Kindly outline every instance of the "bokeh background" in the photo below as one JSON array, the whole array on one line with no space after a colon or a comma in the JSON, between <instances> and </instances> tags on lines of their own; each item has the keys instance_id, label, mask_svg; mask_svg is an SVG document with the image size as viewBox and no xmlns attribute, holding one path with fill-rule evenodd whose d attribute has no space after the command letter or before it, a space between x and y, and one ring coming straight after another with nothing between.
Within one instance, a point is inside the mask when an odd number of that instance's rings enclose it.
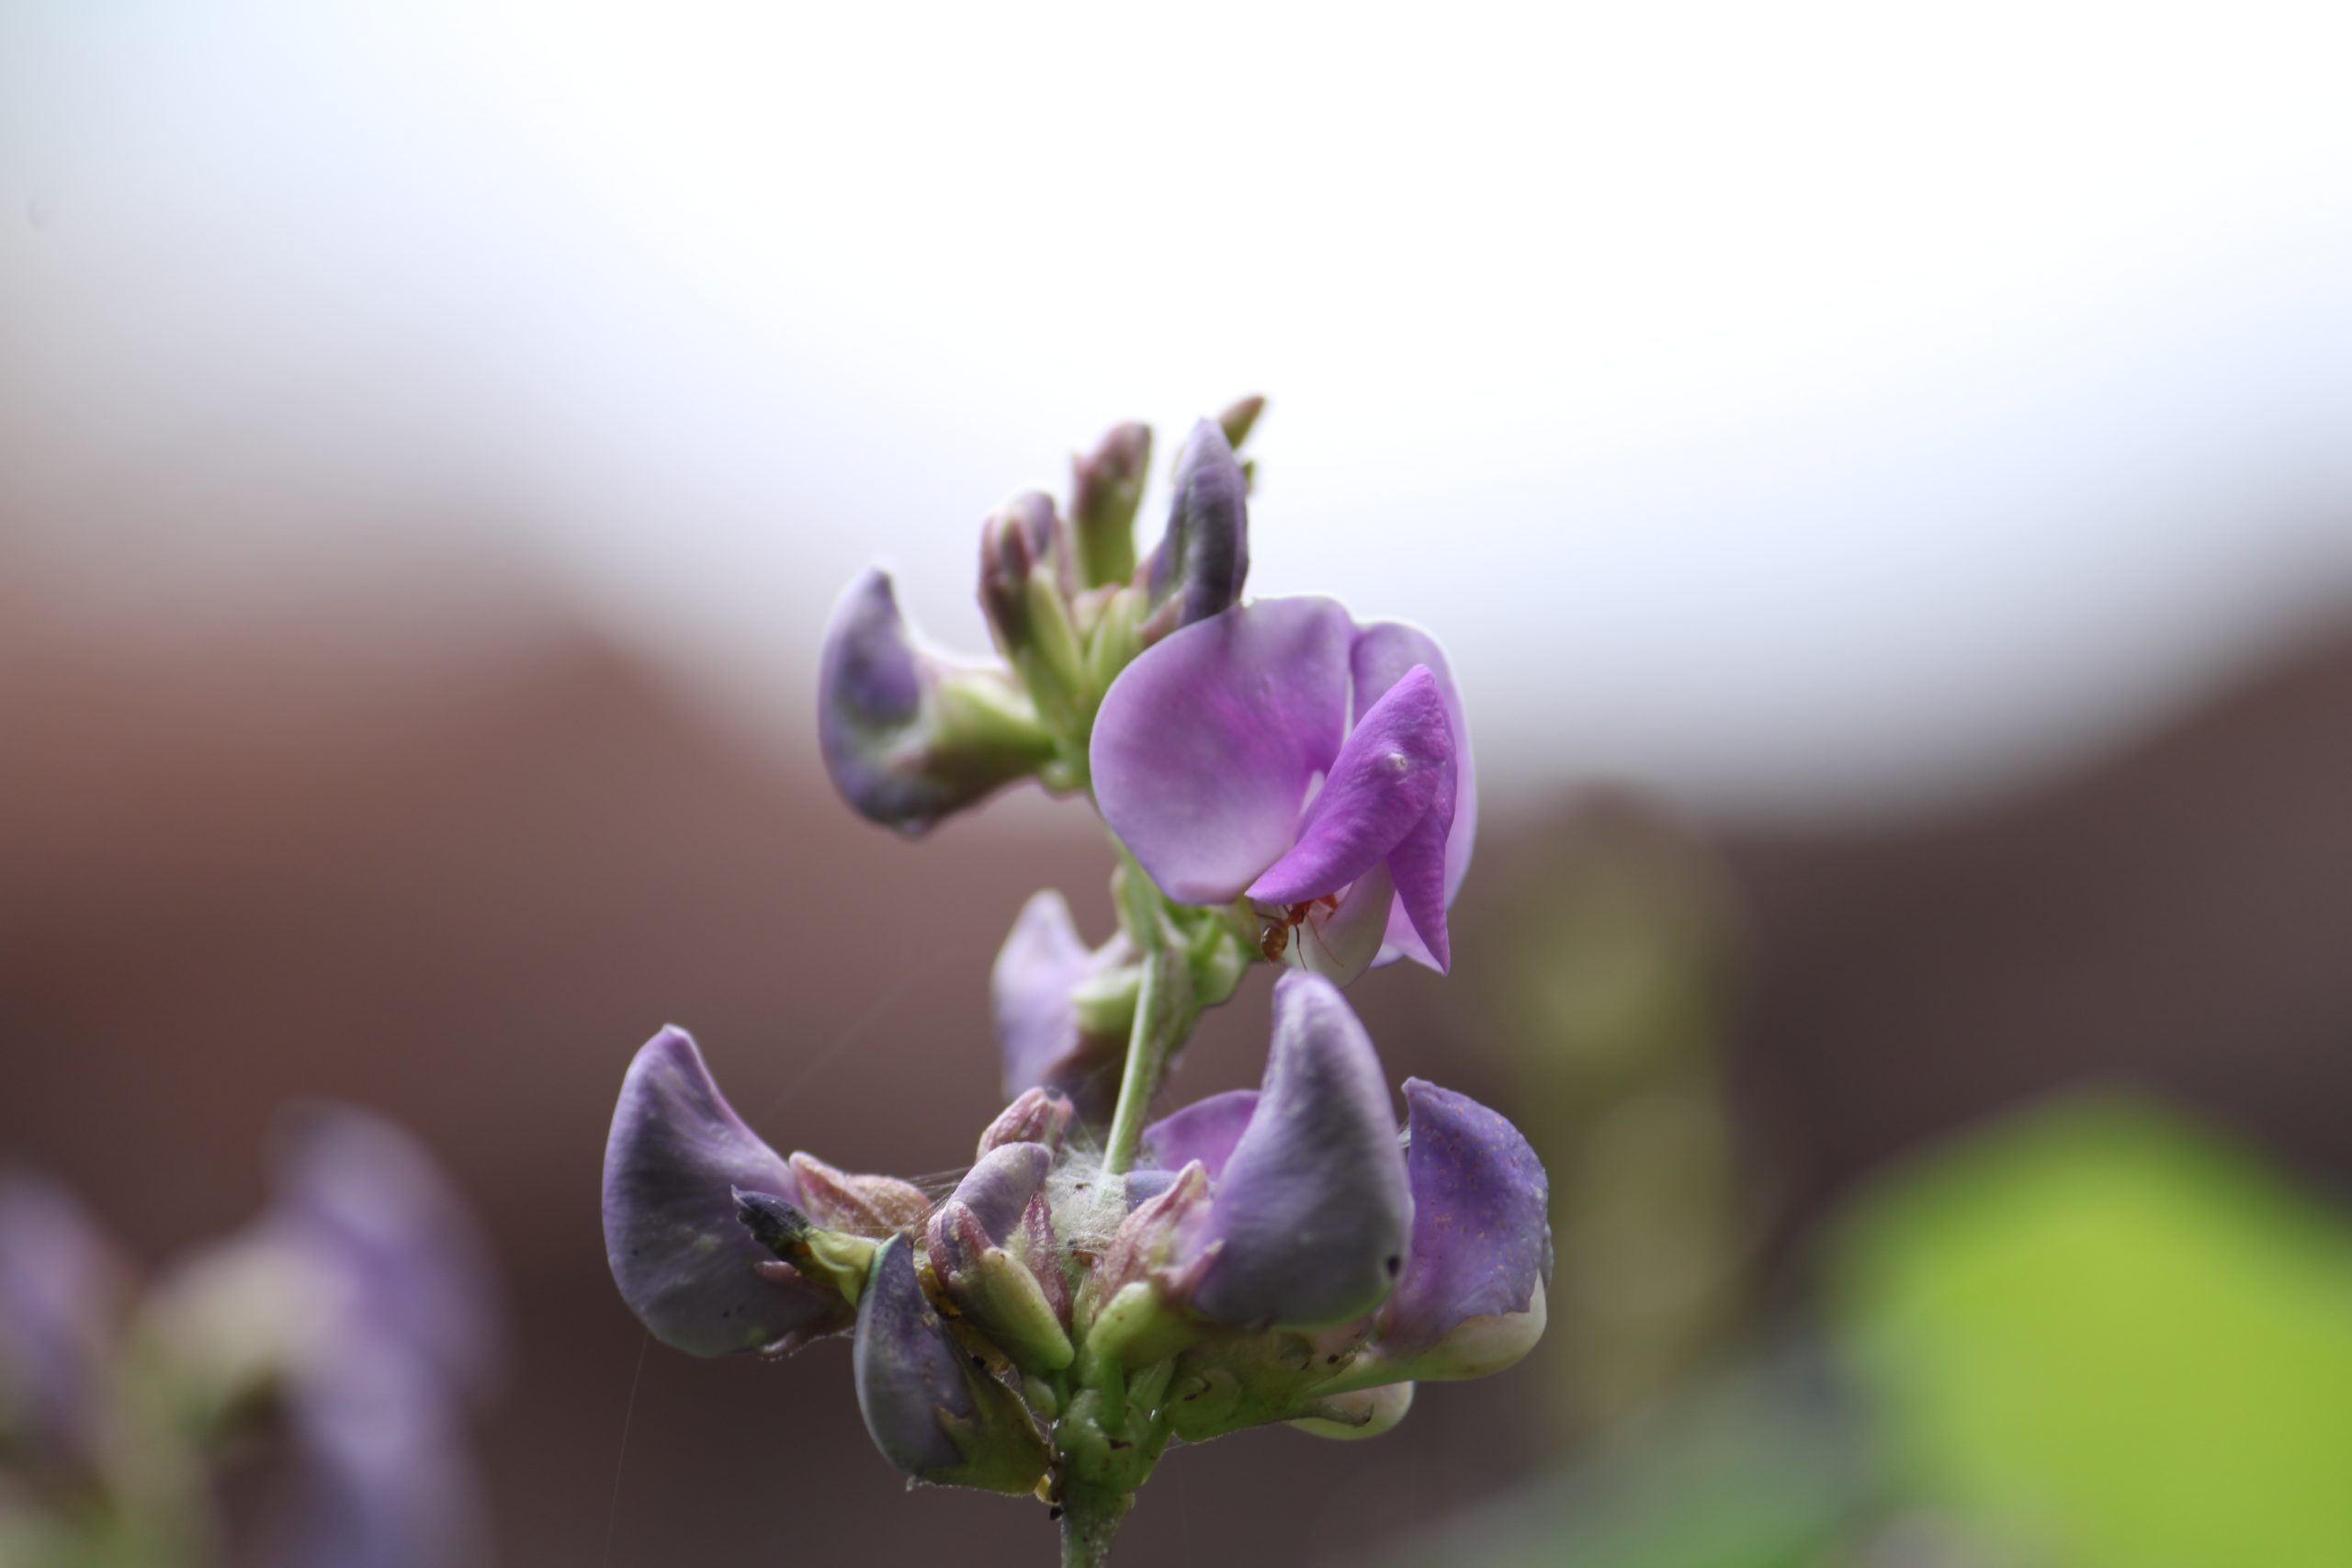
<instances>
[{"instance_id":1,"label":"bokeh background","mask_svg":"<svg viewBox=\"0 0 2352 1568\"><path fill-rule=\"evenodd\" d=\"M1362 1447L1258 1432L1170 1455L1125 1535L1121 1562L1920 1564L2352 1564L2352 28L2324 6L1357 10L482 6L96 6L11 0L0 21L0 1156L62 1176L152 1268L257 1207L271 1112L302 1093L359 1100L419 1132L492 1228L515 1325L510 1382L480 1438L507 1564L1040 1560L1049 1531L1020 1504L902 1489L865 1442L838 1345L764 1366L650 1353L605 1275L594 1194L606 1117L629 1052L665 1020L692 1027L755 1126L853 1169L939 1172L996 1107L985 972L1021 900L1053 885L1106 930L1108 854L1083 807L1012 795L913 845L859 822L830 795L813 743L814 653L832 594L876 558L941 641L985 646L970 583L978 518L1130 416L1161 431L1261 390L1251 590L1329 592L1442 637L1468 702L1487 795L1450 977L1383 971L1353 995L1385 1058L1508 1110L1551 1165L1561 1267L1547 1343L1515 1374L1427 1391L1397 1432ZM1180 1094L1256 1081L1266 1003L1253 982L1191 1048Z\"/></svg>"}]
</instances>

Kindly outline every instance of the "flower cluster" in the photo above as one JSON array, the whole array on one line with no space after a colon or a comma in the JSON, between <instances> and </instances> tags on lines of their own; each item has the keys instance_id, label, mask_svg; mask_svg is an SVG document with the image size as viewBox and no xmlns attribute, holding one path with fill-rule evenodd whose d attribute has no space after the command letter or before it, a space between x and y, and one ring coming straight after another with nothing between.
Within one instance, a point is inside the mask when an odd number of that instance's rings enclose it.
<instances>
[{"instance_id":1,"label":"flower cluster","mask_svg":"<svg viewBox=\"0 0 2352 1568\"><path fill-rule=\"evenodd\" d=\"M462 1203L422 1149L392 1125L350 1108L314 1105L287 1118L271 1206L243 1231L207 1247L138 1292L130 1266L65 1191L32 1173L0 1173L0 1562L261 1562L282 1568L444 1568L487 1561L486 1523L463 1438L470 1411L497 1379L500 1337L485 1247ZM270 1506L254 1520L221 1516L209 1483L216 1474L252 1464L254 1452L277 1456Z\"/></svg>"},{"instance_id":2,"label":"flower cluster","mask_svg":"<svg viewBox=\"0 0 2352 1568\"><path fill-rule=\"evenodd\" d=\"M604 1209L608 1260L626 1303L659 1338L691 1354L778 1353L848 1333L859 1403L876 1449L916 1480L1042 1496L1061 1518L1065 1563L1093 1563L1167 1446L1278 1422L1330 1437L1373 1436L1404 1416L1416 1382L1480 1376L1516 1362L1542 1334L1551 1260L1544 1169L1505 1119L1453 1091L1408 1079L1401 1129L1377 1054L1340 988L1374 964L1407 957L1443 973L1452 964L1448 914L1469 863L1476 813L1468 733L1444 655L1426 634L1311 597L1244 603L1251 469L1237 456L1261 410L1254 399L1193 428L1177 462L1164 537L1142 558L1131 539L1151 446L1144 426L1122 425L1075 464L1069 507L1023 493L982 524L978 588L999 659L957 659L931 649L908 626L878 570L852 584L829 627L820 679L820 740L842 796L870 819L915 834L1018 779L1091 797L1118 847L1116 932L1090 946L1057 892L1038 893L1022 911L992 972L1007 1105L980 1136L971 1168L942 1201L894 1177L848 1174L805 1152L782 1157L729 1108L690 1036L667 1029L641 1048L625 1078L605 1157ZM1227 999L1257 962L1283 964L1261 1087L1210 1097L1153 1121L1153 1100L1200 1011Z\"/></svg>"}]
</instances>

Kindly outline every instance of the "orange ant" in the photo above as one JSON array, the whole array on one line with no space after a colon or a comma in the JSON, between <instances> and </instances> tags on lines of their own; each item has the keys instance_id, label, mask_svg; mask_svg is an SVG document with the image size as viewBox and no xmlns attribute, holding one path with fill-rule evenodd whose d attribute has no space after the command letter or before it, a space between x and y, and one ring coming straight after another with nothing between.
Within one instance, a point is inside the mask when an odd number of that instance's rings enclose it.
<instances>
[{"instance_id":1,"label":"orange ant","mask_svg":"<svg viewBox=\"0 0 2352 1568\"><path fill-rule=\"evenodd\" d=\"M1335 896L1327 895L1270 912L1261 912L1260 945L1262 955L1269 963L1281 963L1288 948L1291 931L1304 925L1317 906L1323 905L1336 911L1340 902Z\"/></svg>"}]
</instances>

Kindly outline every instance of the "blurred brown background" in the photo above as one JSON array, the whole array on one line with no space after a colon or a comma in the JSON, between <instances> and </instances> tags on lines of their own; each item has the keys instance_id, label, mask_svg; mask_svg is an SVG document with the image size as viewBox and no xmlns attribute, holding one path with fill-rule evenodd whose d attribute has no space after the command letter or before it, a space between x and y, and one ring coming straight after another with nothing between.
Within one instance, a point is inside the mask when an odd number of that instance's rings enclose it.
<instances>
[{"instance_id":1,"label":"blurred brown background","mask_svg":"<svg viewBox=\"0 0 2352 1568\"><path fill-rule=\"evenodd\" d=\"M1174 434L1241 392L1262 391L1250 591L1319 593L1429 626L1447 646L1478 739L1484 817L1448 977L1385 970L1351 993L1392 1070L1454 1085L1521 1120L1552 1162L1563 1268L1534 1366L1423 1393L1399 1430L1365 1446L1256 1432L1170 1456L1124 1537L1122 1565L1338 1561L1489 1496L1810 1310L1825 1216L1940 1135L2086 1080L2141 1083L2247 1137L2326 1197L2352 1163L2352 116L2325 8L2028 9L1474 7L1398 25L1211 3L1057 13L505 0L149 7L0 4L0 1158L52 1168L154 1268L255 1210L272 1112L297 1094L347 1096L414 1127L486 1215L512 1294L514 1375L481 1438L509 1567L830 1560L1035 1563L1049 1550L1042 1509L901 1486L864 1440L841 1345L774 1365L699 1363L647 1344L605 1278L596 1203L605 1121L629 1053L664 1021L693 1029L738 1107L781 1148L900 1174L953 1168L997 1105L985 976L1013 911L1048 884L1106 931L1108 852L1083 807L1018 794L909 845L853 818L818 773L808 690L826 606L867 561L893 563L913 619L952 647L983 645L969 590L977 519L1125 417ZM1254 1082L1264 1045L1261 976L1192 1045L1179 1094Z\"/></svg>"}]
</instances>

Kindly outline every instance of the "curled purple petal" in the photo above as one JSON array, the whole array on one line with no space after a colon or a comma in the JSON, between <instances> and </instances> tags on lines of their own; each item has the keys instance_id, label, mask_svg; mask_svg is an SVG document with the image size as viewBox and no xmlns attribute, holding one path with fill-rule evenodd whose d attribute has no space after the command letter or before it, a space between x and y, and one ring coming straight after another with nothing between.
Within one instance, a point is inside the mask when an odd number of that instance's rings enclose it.
<instances>
[{"instance_id":1,"label":"curled purple petal","mask_svg":"<svg viewBox=\"0 0 2352 1568\"><path fill-rule=\"evenodd\" d=\"M1181 1168L1189 1161L1200 1160L1212 1181L1221 1178L1229 1157L1250 1122L1261 1097L1256 1090L1242 1089L1225 1092L1201 1100L1145 1128L1141 1145L1153 1164L1170 1173Z\"/></svg>"},{"instance_id":2,"label":"curled purple petal","mask_svg":"<svg viewBox=\"0 0 2352 1568\"><path fill-rule=\"evenodd\" d=\"M856 1396L870 1436L886 1459L905 1473L924 1481L1013 1492L1028 1491L1046 1470L1046 1451L1028 1416L1000 1383L974 1369L922 1290L913 1261L913 1247L902 1237L893 1237L879 1253L859 1305L853 1358Z\"/></svg>"},{"instance_id":3,"label":"curled purple petal","mask_svg":"<svg viewBox=\"0 0 2352 1568\"><path fill-rule=\"evenodd\" d=\"M94 1438L100 1382L128 1297L128 1271L77 1201L62 1187L28 1171L0 1171L0 1449L15 1442L30 1450L88 1458Z\"/></svg>"},{"instance_id":4,"label":"curled purple petal","mask_svg":"<svg viewBox=\"0 0 2352 1568\"><path fill-rule=\"evenodd\" d=\"M1082 1029L1072 993L1080 984L1123 961L1128 950L1123 936L1098 949L1089 949L1079 936L1066 901L1059 893L1048 890L1034 895L1023 908L991 970L991 1002L1003 1064L1004 1091L1011 1098L1040 1086L1070 1095L1080 1114L1106 1113L1117 1092L1116 1072L1126 1047L1125 1034L1100 1035Z\"/></svg>"},{"instance_id":5,"label":"curled purple petal","mask_svg":"<svg viewBox=\"0 0 2352 1568\"><path fill-rule=\"evenodd\" d=\"M1331 767L1328 783L1305 814L1295 846L1251 885L1247 896L1263 905L1292 905L1336 893L1393 851L1436 812L1451 816L1451 728L1435 680L1427 669L1417 669L1385 694L1358 723ZM1442 932L1443 907L1441 899L1435 911ZM1442 844L1447 821L1437 829L1436 841Z\"/></svg>"},{"instance_id":6,"label":"curled purple petal","mask_svg":"<svg viewBox=\"0 0 2352 1568\"><path fill-rule=\"evenodd\" d=\"M1199 1239L1206 1262L1191 1304L1204 1315L1221 1323L1307 1328L1339 1323L1378 1306L1402 1270L1413 1205L1378 1055L1336 986L1317 976L1292 972L1274 987L1272 1039L1257 1111L1230 1156Z\"/></svg>"},{"instance_id":7,"label":"curled purple petal","mask_svg":"<svg viewBox=\"0 0 2352 1568\"><path fill-rule=\"evenodd\" d=\"M1444 905L1452 907L1471 863L1476 829L1477 805L1475 762L1463 706L1442 650L1426 632L1399 623L1374 623L1361 629L1351 652L1355 711L1359 717L1417 666L1428 669L1437 682L1452 728L1455 809L1445 837ZM1432 967L1442 967L1423 947L1401 902L1390 927L1389 940L1403 954Z\"/></svg>"},{"instance_id":8,"label":"curled purple petal","mask_svg":"<svg viewBox=\"0 0 2352 1568\"><path fill-rule=\"evenodd\" d=\"M1301 598L1261 602L1184 627L1136 659L1112 684L1096 716L1091 741L1091 769L1099 806L1106 821L1163 891L1182 903L1228 903L1291 848L1313 780L1331 766L1346 738L1349 661L1355 634L1345 610L1333 600Z\"/></svg>"},{"instance_id":9,"label":"curled purple petal","mask_svg":"<svg viewBox=\"0 0 2352 1568\"><path fill-rule=\"evenodd\" d=\"M1411 1238L1407 1270L1377 1317L1380 1356L1422 1378L1471 1377L1499 1370L1530 1348L1542 1326L1543 1296L1552 1268L1547 1174L1524 1137L1507 1119L1467 1097L1414 1077L1404 1086L1409 1115L1407 1163L1414 1200Z\"/></svg>"},{"instance_id":10,"label":"curled purple petal","mask_svg":"<svg viewBox=\"0 0 2352 1568\"><path fill-rule=\"evenodd\" d=\"M1247 480L1223 428L1214 420L1197 422L1179 458L1167 530L1149 563L1146 586L1153 613L1146 626L1147 643L1174 630L1215 616L1238 602L1248 571Z\"/></svg>"},{"instance_id":11,"label":"curled purple petal","mask_svg":"<svg viewBox=\"0 0 2352 1568\"><path fill-rule=\"evenodd\" d=\"M487 1389L502 1359L498 1294L489 1246L465 1202L427 1152L406 1132L382 1118L352 1107L319 1102L293 1109L283 1122L271 1221L291 1243L330 1254L330 1264L347 1274L368 1315L370 1337L395 1334L413 1345L454 1388Z\"/></svg>"},{"instance_id":12,"label":"curled purple petal","mask_svg":"<svg viewBox=\"0 0 2352 1568\"><path fill-rule=\"evenodd\" d=\"M668 1027L639 1050L625 1078L608 1140L604 1174L604 1221L608 1263L626 1303L655 1336L676 1348L702 1356L793 1346L847 1325L840 1300L776 1262L738 1221L732 1191L738 1188L801 1202L800 1186L784 1160L745 1126L718 1089L690 1035Z\"/></svg>"},{"instance_id":13,"label":"curled purple petal","mask_svg":"<svg viewBox=\"0 0 2352 1568\"><path fill-rule=\"evenodd\" d=\"M1005 671L956 664L923 648L901 615L888 575L870 569L845 590L827 629L820 660L818 718L820 746L830 775L844 800L867 818L911 834L1035 771L1052 755L1052 740L1026 713L1027 702Z\"/></svg>"}]
</instances>

